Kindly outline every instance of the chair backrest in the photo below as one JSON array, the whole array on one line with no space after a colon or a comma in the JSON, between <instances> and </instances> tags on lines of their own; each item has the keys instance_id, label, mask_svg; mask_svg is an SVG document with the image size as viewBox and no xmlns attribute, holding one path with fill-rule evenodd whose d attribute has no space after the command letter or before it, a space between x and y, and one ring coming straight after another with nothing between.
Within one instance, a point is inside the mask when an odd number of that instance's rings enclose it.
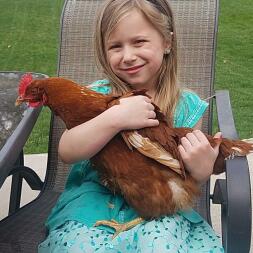
<instances>
[{"instance_id":1,"label":"chair backrest","mask_svg":"<svg viewBox=\"0 0 253 253\"><path fill-rule=\"evenodd\" d=\"M178 42L179 58L179 79L181 84L196 91L202 98L206 98L212 95L213 89L213 84L215 51L217 22L217 13L218 5L217 0L171 0L170 2L174 12ZM96 67L93 50L93 40L94 22L97 10L103 1L101 0L66 0L62 15L61 37L59 53L59 59L58 74L60 76L72 79L79 83L88 84L102 77ZM62 122L56 117L53 116L50 139L49 158L46 188L62 192L66 178L69 171L69 167L62 163L58 157L57 152L59 139L64 129ZM209 184L202 187L202 196L196 204L196 209L209 221ZM207 132L211 132L211 118L212 112L211 105L204 117L203 131Z\"/></svg>"}]
</instances>

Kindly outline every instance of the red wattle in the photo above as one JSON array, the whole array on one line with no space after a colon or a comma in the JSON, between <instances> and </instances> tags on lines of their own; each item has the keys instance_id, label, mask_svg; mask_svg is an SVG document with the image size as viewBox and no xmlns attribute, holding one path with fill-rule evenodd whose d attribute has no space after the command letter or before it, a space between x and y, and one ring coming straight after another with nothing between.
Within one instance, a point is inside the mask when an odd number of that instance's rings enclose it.
<instances>
[{"instance_id":1,"label":"red wattle","mask_svg":"<svg viewBox=\"0 0 253 253\"><path fill-rule=\"evenodd\" d=\"M28 103L29 107L31 107L35 108L40 106L41 105L43 104L40 102L30 102Z\"/></svg>"}]
</instances>

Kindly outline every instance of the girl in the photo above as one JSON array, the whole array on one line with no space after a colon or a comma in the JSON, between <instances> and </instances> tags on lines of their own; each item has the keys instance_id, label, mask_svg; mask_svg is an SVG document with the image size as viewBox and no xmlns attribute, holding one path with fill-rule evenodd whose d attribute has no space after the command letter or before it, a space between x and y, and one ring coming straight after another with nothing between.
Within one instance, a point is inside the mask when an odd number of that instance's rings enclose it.
<instances>
[{"instance_id":1,"label":"girl","mask_svg":"<svg viewBox=\"0 0 253 253\"><path fill-rule=\"evenodd\" d=\"M66 163L74 163L64 191L50 215L46 224L49 230L49 234L46 240L39 245L39 253L60 252L119 252L160 252L224 252L220 241L210 226L194 210L180 211L175 214L144 222L128 230L122 232L113 239L113 229L105 226L93 227L97 220L114 220L119 223L125 223L138 217L134 210L125 202L122 196L111 194L108 189L101 185L96 172L88 160L102 149L111 138L122 130L156 126L159 124L150 98L142 96L120 99L120 104L112 107L93 119L70 130L64 132L59 145L59 154ZM191 174L200 184L206 181L212 173L213 166L217 156L219 147L212 148L204 135L200 130L202 115L208 105L195 94L188 91L180 91L176 81L177 67L177 59L176 36L172 13L166 0L106 0L97 18L95 41L97 57L108 79L95 82L92 86L94 90L104 93L122 94L128 90L146 88L152 99L162 110L167 116L168 120L173 120L176 127L183 126L197 129L182 139L179 149L186 167ZM219 132L216 137L220 136Z\"/></svg>"}]
</instances>

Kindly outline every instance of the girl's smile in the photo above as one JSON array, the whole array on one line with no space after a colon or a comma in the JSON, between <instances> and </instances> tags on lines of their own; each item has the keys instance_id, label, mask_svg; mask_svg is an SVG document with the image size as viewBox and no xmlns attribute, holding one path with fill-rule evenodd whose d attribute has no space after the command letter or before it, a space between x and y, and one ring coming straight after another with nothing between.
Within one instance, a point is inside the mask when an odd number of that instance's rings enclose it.
<instances>
[{"instance_id":1,"label":"girl's smile","mask_svg":"<svg viewBox=\"0 0 253 253\"><path fill-rule=\"evenodd\" d=\"M131 67L123 69L121 69L131 75L138 73L140 71L141 71L145 64L141 64L143 65L138 65Z\"/></svg>"},{"instance_id":2,"label":"girl's smile","mask_svg":"<svg viewBox=\"0 0 253 253\"><path fill-rule=\"evenodd\" d=\"M108 62L114 73L121 79L136 89L144 88L154 92L156 86L160 68L162 64L165 50L169 45L157 30L140 11L135 9L128 12L117 25L110 35L108 40L105 45L106 49Z\"/></svg>"}]
</instances>

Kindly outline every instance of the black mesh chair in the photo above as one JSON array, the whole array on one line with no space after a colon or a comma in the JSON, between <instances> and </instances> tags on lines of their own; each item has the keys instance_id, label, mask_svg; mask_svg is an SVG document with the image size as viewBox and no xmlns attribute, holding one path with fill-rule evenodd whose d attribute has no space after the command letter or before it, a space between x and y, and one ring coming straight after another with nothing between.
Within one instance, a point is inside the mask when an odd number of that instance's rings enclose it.
<instances>
[{"instance_id":1,"label":"black mesh chair","mask_svg":"<svg viewBox=\"0 0 253 253\"><path fill-rule=\"evenodd\" d=\"M216 101L217 112L219 125L224 137L238 138L234 125L228 92L224 91L215 92L213 88L216 38L217 32L218 6L218 0L170 0L175 14L179 52L179 79L181 84L195 90L202 98L213 97L210 101L210 107L204 117L203 132L211 133L213 110L213 101ZM46 236L46 231L44 223L51 209L64 188L64 184L70 168L60 160L57 153L59 139L64 129L64 125L58 117L52 114L49 142L46 178L43 186L33 175L30 186L41 190L40 195L33 201L20 209L15 205L12 213L0 222L0 253L33 253L37 251L37 246ZM246 157L242 157L226 161L226 178L217 180L214 193L210 195L210 183L205 184L202 188L202 194L195 206L196 210L211 224L210 211L210 199L214 203L221 205L222 234L223 244L227 252L245 253L249 252L251 233L251 206L249 172ZM96 69L93 54L92 36L94 28L94 19L97 10L102 1L96 0L66 0L62 13L58 70L58 75L64 77L72 79L79 83L89 83L102 77L101 73ZM13 161L4 170L0 170L0 187L7 176L22 170L22 162L15 166ZM10 145L7 150L1 150L1 154L14 151L18 155L22 150L22 146L15 150L15 145ZM30 178L32 173L23 173L21 177ZM19 194L17 190L13 197L15 201L19 199ZM23 138L27 139L30 134L21 132ZM35 117L31 116L31 126Z\"/></svg>"}]
</instances>

